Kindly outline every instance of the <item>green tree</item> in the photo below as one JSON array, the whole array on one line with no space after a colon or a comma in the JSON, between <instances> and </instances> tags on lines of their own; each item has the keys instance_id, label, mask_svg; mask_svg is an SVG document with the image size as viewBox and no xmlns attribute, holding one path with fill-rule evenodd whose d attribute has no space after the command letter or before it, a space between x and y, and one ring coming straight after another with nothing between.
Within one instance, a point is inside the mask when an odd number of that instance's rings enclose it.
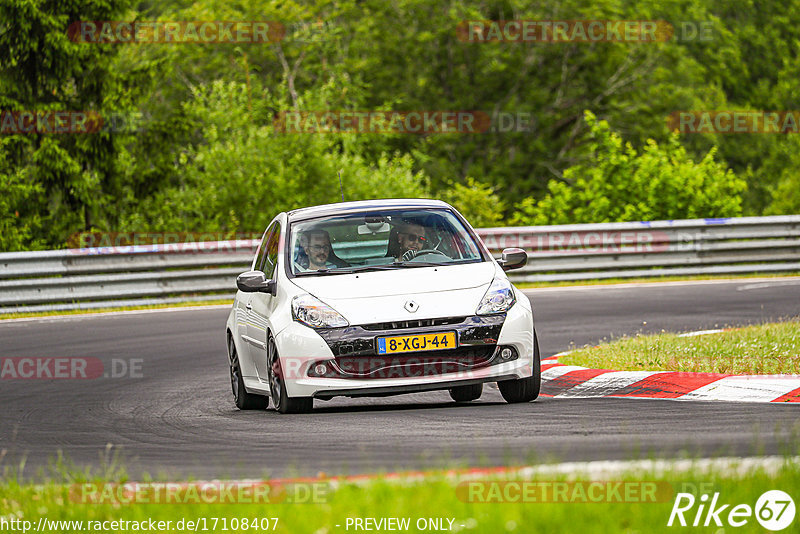
<instances>
[{"instance_id":1,"label":"green tree","mask_svg":"<svg viewBox=\"0 0 800 534\"><path fill-rule=\"evenodd\" d=\"M283 106L268 92L239 83L218 81L196 89L193 99L186 104L186 114L203 125L202 140L182 152L175 173L177 181L139 205L136 211L125 216L121 224L127 230L244 232L261 231L277 212L311 205L340 202L342 189L346 200L427 196L426 181L422 173L412 171L413 161L409 155L382 154L377 161L368 160L357 151L359 143L349 144L347 138L356 135L285 133L275 130L272 111ZM312 100L315 95L301 95ZM343 185L339 185L340 171Z\"/></svg>"},{"instance_id":2,"label":"green tree","mask_svg":"<svg viewBox=\"0 0 800 534\"><path fill-rule=\"evenodd\" d=\"M787 169L782 179L773 191L773 201L766 210L766 215L800 214L800 174L795 167L794 169Z\"/></svg>"},{"instance_id":3,"label":"green tree","mask_svg":"<svg viewBox=\"0 0 800 534\"><path fill-rule=\"evenodd\" d=\"M741 215L742 194L746 188L745 182L737 177L720 162L714 161L715 150L711 150L698 162L692 161L675 134L662 146L650 139L640 153L629 143L624 142L618 134L612 132L606 121L598 121L593 113L586 111L585 116L590 132L591 162L571 167L564 172L565 181L550 180L548 194L541 200L526 199L522 204L522 210L512 219L512 224L534 225L651 220L664 220L705 217L728 217Z\"/></svg>"},{"instance_id":4,"label":"green tree","mask_svg":"<svg viewBox=\"0 0 800 534\"><path fill-rule=\"evenodd\" d=\"M664 120L674 110L796 110L797 79L800 74L800 0L767 3L756 0L565 0L557 3L525 0L278 0L129 2L125 0L0 0L0 110L56 110L139 111L147 120L139 133L4 136L0 168L5 226L10 236L2 246L28 248L60 246L68 235L86 229L117 231L140 229L258 229L275 209L340 199L337 174L341 169L346 198L431 195L452 201L478 226L495 225L519 220L531 220L548 198L615 199L607 207L577 204L564 218L663 218L695 213L788 213L800 211L800 195L796 170L800 165L800 135L694 134L676 138ZM470 134L424 135L284 135L271 129L274 114L286 110L471 110L527 116L528 128ZM88 45L70 42L65 29L76 20L274 20L286 25L286 37L278 43ZM668 42L472 43L461 41L458 27L464 20L667 20L680 32ZM590 180L602 156L582 114L587 108L614 126L625 174L605 180L618 186L613 192ZM711 29L711 40L680 40L681 21L699 22ZM698 190L693 169L705 166L710 173ZM660 185L626 182L653 175ZM662 181L686 184L687 197ZM579 193L579 178L597 191ZM638 200L627 204L621 191Z\"/></svg>"},{"instance_id":5,"label":"green tree","mask_svg":"<svg viewBox=\"0 0 800 534\"><path fill-rule=\"evenodd\" d=\"M41 192L41 187L24 177L24 171L10 165L7 156L7 150L8 140L0 138L0 251L19 250L35 245L31 240L32 236L38 229L40 222L39 214L27 208L37 203L37 197Z\"/></svg>"},{"instance_id":6,"label":"green tree","mask_svg":"<svg viewBox=\"0 0 800 534\"><path fill-rule=\"evenodd\" d=\"M455 207L464 215L473 227L484 228L502 226L505 203L499 196L495 188L481 183L468 176L465 183L455 182L448 188L440 193L439 198Z\"/></svg>"},{"instance_id":7,"label":"green tree","mask_svg":"<svg viewBox=\"0 0 800 534\"><path fill-rule=\"evenodd\" d=\"M0 110L41 112L62 111L95 111L102 114L129 109L127 96L119 91L119 77L112 67L115 47L71 42L67 30L71 23L82 20L112 20L120 15L127 4L125 0L82 0L66 2L51 0L0 0L0 20L4 21L0 37ZM108 132L90 134L58 134L37 132L9 136L3 146L5 165L11 169L4 187L41 192L36 195L11 195L11 212L27 213L42 224L21 223L29 240L25 246L42 245L59 246L71 233L89 228L106 217L108 208L119 195L119 188L116 159L119 143L118 135Z\"/></svg>"}]
</instances>

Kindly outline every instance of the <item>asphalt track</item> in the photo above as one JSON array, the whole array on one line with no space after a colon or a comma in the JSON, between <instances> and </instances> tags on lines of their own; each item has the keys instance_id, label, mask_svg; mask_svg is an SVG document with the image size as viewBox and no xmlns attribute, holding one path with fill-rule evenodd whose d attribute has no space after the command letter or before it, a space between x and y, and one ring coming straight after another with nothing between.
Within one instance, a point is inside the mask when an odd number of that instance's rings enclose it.
<instances>
[{"instance_id":1,"label":"asphalt track","mask_svg":"<svg viewBox=\"0 0 800 534\"><path fill-rule=\"evenodd\" d=\"M232 404L224 344L225 309L213 309L89 316L0 323L0 357L82 356L102 359L108 370L112 359L141 359L141 377L86 380L0 380L0 468L24 465L23 476L32 477L47 467L60 450L76 466L99 466L110 444L132 477L247 477L359 473L452 466L681 456L738 456L783 453L788 443L797 454L800 414L797 406L718 402L682 402L648 399L541 399L526 405L505 405L496 389L486 388L482 399L469 405L455 405L445 391L376 399L335 399L329 402L317 401L312 415L282 416L273 411L238 412ZM543 356L615 336L639 332L686 331L780 320L800 315L800 278L536 289L525 292L533 300Z\"/></svg>"}]
</instances>

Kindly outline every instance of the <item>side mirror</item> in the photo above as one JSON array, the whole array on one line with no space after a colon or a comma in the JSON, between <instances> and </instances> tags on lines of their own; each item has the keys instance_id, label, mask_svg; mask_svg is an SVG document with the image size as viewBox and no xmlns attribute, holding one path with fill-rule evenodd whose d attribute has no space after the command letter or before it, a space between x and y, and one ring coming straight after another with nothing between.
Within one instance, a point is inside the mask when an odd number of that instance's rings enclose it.
<instances>
[{"instance_id":1,"label":"side mirror","mask_svg":"<svg viewBox=\"0 0 800 534\"><path fill-rule=\"evenodd\" d=\"M498 263L499 263L504 271L520 268L527 264L527 254L523 249L517 248L507 248L502 251L502 256Z\"/></svg>"},{"instance_id":2,"label":"side mirror","mask_svg":"<svg viewBox=\"0 0 800 534\"><path fill-rule=\"evenodd\" d=\"M237 288L242 291L249 293L260 292L269 293L274 296L276 292L276 283L272 280L267 280L265 274L261 271L248 271L239 275L236 280Z\"/></svg>"}]
</instances>

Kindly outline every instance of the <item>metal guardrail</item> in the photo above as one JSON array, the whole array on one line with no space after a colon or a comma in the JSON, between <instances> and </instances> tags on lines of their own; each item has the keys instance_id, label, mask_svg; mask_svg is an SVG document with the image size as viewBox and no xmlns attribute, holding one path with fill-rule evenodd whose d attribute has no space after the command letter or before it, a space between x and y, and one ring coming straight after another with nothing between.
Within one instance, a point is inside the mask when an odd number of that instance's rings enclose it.
<instances>
[{"instance_id":1,"label":"metal guardrail","mask_svg":"<svg viewBox=\"0 0 800 534\"><path fill-rule=\"evenodd\" d=\"M785 272L800 271L800 215L785 216L686 220L486 229L479 232L486 245L494 252L513 245L528 250L529 261L525 268L513 272L512 279L516 282L561 281L612 278L651 277L675 275L728 274L763 272Z\"/></svg>"},{"instance_id":2,"label":"metal guardrail","mask_svg":"<svg viewBox=\"0 0 800 534\"><path fill-rule=\"evenodd\" d=\"M680 275L791 272L800 271L800 215L787 216L568 225L479 229L477 234L497 257L503 248L519 247L528 251L528 265L509 274L513 282L562 281ZM201 242L26 252L0 253L0 313L51 310L81 309L231 298L235 290L235 276L248 268L259 241L248 240Z\"/></svg>"}]
</instances>

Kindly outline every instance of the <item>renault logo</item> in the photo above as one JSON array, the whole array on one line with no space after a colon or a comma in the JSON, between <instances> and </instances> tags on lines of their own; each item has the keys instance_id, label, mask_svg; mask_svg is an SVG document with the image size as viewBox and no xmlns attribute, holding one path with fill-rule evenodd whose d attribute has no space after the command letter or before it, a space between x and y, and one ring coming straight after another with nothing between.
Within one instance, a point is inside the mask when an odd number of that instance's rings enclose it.
<instances>
[{"instance_id":1,"label":"renault logo","mask_svg":"<svg viewBox=\"0 0 800 534\"><path fill-rule=\"evenodd\" d=\"M404 307L408 312L413 313L417 311L419 307L419 306L415 301L411 300L408 300L404 305Z\"/></svg>"}]
</instances>

